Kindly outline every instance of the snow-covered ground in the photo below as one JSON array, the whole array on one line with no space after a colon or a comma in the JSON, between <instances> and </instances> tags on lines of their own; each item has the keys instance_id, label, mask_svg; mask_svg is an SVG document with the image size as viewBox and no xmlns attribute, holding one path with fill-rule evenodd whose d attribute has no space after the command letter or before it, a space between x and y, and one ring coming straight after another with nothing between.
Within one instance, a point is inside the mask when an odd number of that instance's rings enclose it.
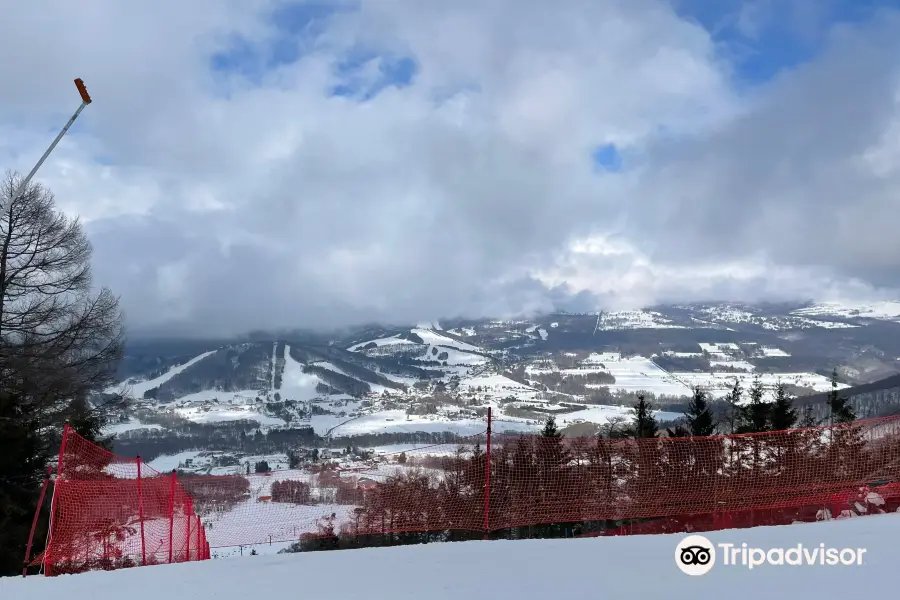
<instances>
[{"instance_id":1,"label":"snow-covered ground","mask_svg":"<svg viewBox=\"0 0 900 600\"><path fill-rule=\"evenodd\" d=\"M460 350L467 351L483 352L482 348L463 342L461 342L432 330L416 328L410 331L417 335L422 339L425 344L436 346L449 346Z\"/></svg>"},{"instance_id":2,"label":"snow-covered ground","mask_svg":"<svg viewBox=\"0 0 900 600\"><path fill-rule=\"evenodd\" d=\"M681 329L685 327L679 325L673 324L671 320L666 318L661 314L655 311L639 310L633 310L629 311L605 312L600 315L595 330L653 329Z\"/></svg>"},{"instance_id":3,"label":"snow-covered ground","mask_svg":"<svg viewBox=\"0 0 900 600\"><path fill-rule=\"evenodd\" d=\"M143 398L144 393L149 390L159 386L167 381L177 374L216 352L216 349L199 355L184 363L170 368L167 372L160 376L150 380L135 382L129 382L109 389L108 392L112 393L120 391L124 388L129 391L134 398Z\"/></svg>"},{"instance_id":4,"label":"snow-covered ground","mask_svg":"<svg viewBox=\"0 0 900 600\"><path fill-rule=\"evenodd\" d=\"M358 351L368 344L373 343L378 347L395 345L414 344L414 342L396 337L397 336L391 336L393 337L381 338L356 344L347 349L350 351Z\"/></svg>"},{"instance_id":5,"label":"snow-covered ground","mask_svg":"<svg viewBox=\"0 0 900 600\"><path fill-rule=\"evenodd\" d=\"M145 429L162 429L161 425L153 424L145 424L135 419L130 419L128 422L109 424L103 428L103 435L110 435L121 434L130 431Z\"/></svg>"},{"instance_id":6,"label":"snow-covered ground","mask_svg":"<svg viewBox=\"0 0 900 600\"><path fill-rule=\"evenodd\" d=\"M831 382L829 378L813 373L763 373L759 374L751 373L736 373L726 372L708 373L676 372L671 375L682 382L689 389L697 385L715 398L722 398L733 388L735 381L740 381L741 385L745 391L752 385L754 378L758 376L767 394L770 395L779 382L812 389L818 392L823 392L831 389ZM844 384L838 384L838 389L844 389L850 386Z\"/></svg>"},{"instance_id":7,"label":"snow-covered ground","mask_svg":"<svg viewBox=\"0 0 900 600\"><path fill-rule=\"evenodd\" d=\"M900 535L900 515L892 514L810 524L712 532L704 534L714 545L731 544L764 550L802 546L810 551L824 548L865 548L861 565L762 565L751 569L744 565L725 565L720 547L712 571L700 577L688 577L675 566L676 547L686 537L680 534L560 540L479 541L270 556L265 555L226 559L49 578L0 578L0 599L37 600L59 596L74 600L151 600L161 598L207 600L243 600L258 598L304 597L379 600L447 600L494 595L521 600L545 600L551 597L626 599L647 598L757 600L764 598L808 597L817 600L840 600L886 594L896 580L896 540Z\"/></svg>"},{"instance_id":8,"label":"snow-covered ground","mask_svg":"<svg viewBox=\"0 0 900 600\"><path fill-rule=\"evenodd\" d=\"M792 314L807 316L824 316L859 317L875 319L892 320L900 318L900 301L881 301L879 302L830 302L817 304L809 307L792 311Z\"/></svg>"}]
</instances>

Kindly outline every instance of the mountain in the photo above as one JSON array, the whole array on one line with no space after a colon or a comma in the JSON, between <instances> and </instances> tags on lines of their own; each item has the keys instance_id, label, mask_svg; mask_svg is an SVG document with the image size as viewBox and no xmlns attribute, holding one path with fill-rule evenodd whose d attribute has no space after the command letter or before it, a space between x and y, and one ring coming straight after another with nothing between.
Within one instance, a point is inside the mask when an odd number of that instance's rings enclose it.
<instances>
[{"instance_id":1,"label":"mountain","mask_svg":"<svg viewBox=\"0 0 900 600\"><path fill-rule=\"evenodd\" d=\"M483 433L490 407L496 432L534 430L552 413L560 426L576 432L581 425L614 423L628 418L637 394L645 394L655 403L662 421L677 419L693 386L700 386L719 399L739 380L746 389L757 375L768 390L784 382L791 393L821 405L819 393L829 390L832 370L837 369L843 390L900 374L900 302L852 306L831 304L790 305L702 304L649 307L641 310L587 314L554 313L521 320L452 319L410 327L373 325L331 334L303 332L267 336L259 331L244 340L156 341L131 343L121 367L122 385L108 391L109 397L128 396L130 404L108 431L117 434L118 447L150 454L198 446L228 448L251 436L278 437L284 444L327 440L371 445L442 440ZM894 400L865 401L860 395L861 416L877 414Z\"/></svg>"}]
</instances>

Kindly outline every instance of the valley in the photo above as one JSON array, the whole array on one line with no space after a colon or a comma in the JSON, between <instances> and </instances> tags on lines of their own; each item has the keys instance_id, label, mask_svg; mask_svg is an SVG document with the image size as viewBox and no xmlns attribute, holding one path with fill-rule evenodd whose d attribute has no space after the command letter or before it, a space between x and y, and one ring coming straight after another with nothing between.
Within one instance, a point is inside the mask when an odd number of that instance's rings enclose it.
<instances>
[{"instance_id":1,"label":"valley","mask_svg":"<svg viewBox=\"0 0 900 600\"><path fill-rule=\"evenodd\" d=\"M333 334L290 332L267 339L151 344L126 358L124 381L105 396L127 398L127 405L106 428L122 451L141 449L151 456L187 449L237 450L237 440L255 436L293 441L287 444L387 445L446 442L484 433L488 409L492 411L494 433L537 432L551 414L564 432L580 436L627 421L639 393L651 399L663 424L679 419L692 389L698 385L714 399L725 397L738 382L745 391L757 378L769 393L781 382L793 396L804 397L831 390L831 369L838 369L840 390L898 373L900 348L893 334L899 332L897 303L851 309L845 306L755 307L732 305L669 306L637 311L584 315L560 313L519 320L445 320L408 327L371 326ZM867 408L873 417L885 408L875 404ZM264 445L269 450L284 449L286 442Z\"/></svg>"}]
</instances>

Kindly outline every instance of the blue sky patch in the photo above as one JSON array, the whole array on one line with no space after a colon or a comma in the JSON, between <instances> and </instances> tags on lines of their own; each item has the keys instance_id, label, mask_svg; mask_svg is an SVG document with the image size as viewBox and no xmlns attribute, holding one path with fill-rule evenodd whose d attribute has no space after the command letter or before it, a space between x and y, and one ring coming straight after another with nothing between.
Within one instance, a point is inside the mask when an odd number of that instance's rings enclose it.
<instances>
[{"instance_id":1,"label":"blue sky patch","mask_svg":"<svg viewBox=\"0 0 900 600\"><path fill-rule=\"evenodd\" d=\"M622 167L622 158L619 150L614 144L606 144L596 147L592 154L594 164L600 169L606 171L619 172Z\"/></svg>"},{"instance_id":2,"label":"blue sky patch","mask_svg":"<svg viewBox=\"0 0 900 600\"><path fill-rule=\"evenodd\" d=\"M268 21L275 33L263 43L252 43L239 36L234 36L227 42L226 48L210 57L210 67L214 72L227 75L238 75L257 85L261 83L266 72L295 62L314 49L316 41L326 30L332 17L342 11L354 7L353 3L336 2L294 2L282 4L270 14Z\"/></svg>"},{"instance_id":3,"label":"blue sky patch","mask_svg":"<svg viewBox=\"0 0 900 600\"><path fill-rule=\"evenodd\" d=\"M827 39L828 32L836 25L862 22L872 18L881 7L897 7L898 0L671 0L678 14L703 26L719 46L719 53L732 64L738 87L759 85L771 80L780 73L809 61L818 55Z\"/></svg>"},{"instance_id":4,"label":"blue sky patch","mask_svg":"<svg viewBox=\"0 0 900 600\"><path fill-rule=\"evenodd\" d=\"M354 48L345 58L335 65L334 72L339 82L332 87L331 95L358 99L362 101L370 100L387 87L391 86L402 88L412 84L418 69L416 61L412 57L383 55L364 48ZM377 74L373 79L371 71L373 64L377 66Z\"/></svg>"}]
</instances>

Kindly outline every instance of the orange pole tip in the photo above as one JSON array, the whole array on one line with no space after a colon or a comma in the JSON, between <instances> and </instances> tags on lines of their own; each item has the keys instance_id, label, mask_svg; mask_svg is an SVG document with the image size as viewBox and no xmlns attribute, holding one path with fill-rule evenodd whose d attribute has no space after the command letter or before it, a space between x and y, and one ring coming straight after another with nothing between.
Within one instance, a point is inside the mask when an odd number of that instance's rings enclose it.
<instances>
[{"instance_id":1,"label":"orange pole tip","mask_svg":"<svg viewBox=\"0 0 900 600\"><path fill-rule=\"evenodd\" d=\"M92 101L82 79L76 78L74 82L84 103L89 105Z\"/></svg>"}]
</instances>

